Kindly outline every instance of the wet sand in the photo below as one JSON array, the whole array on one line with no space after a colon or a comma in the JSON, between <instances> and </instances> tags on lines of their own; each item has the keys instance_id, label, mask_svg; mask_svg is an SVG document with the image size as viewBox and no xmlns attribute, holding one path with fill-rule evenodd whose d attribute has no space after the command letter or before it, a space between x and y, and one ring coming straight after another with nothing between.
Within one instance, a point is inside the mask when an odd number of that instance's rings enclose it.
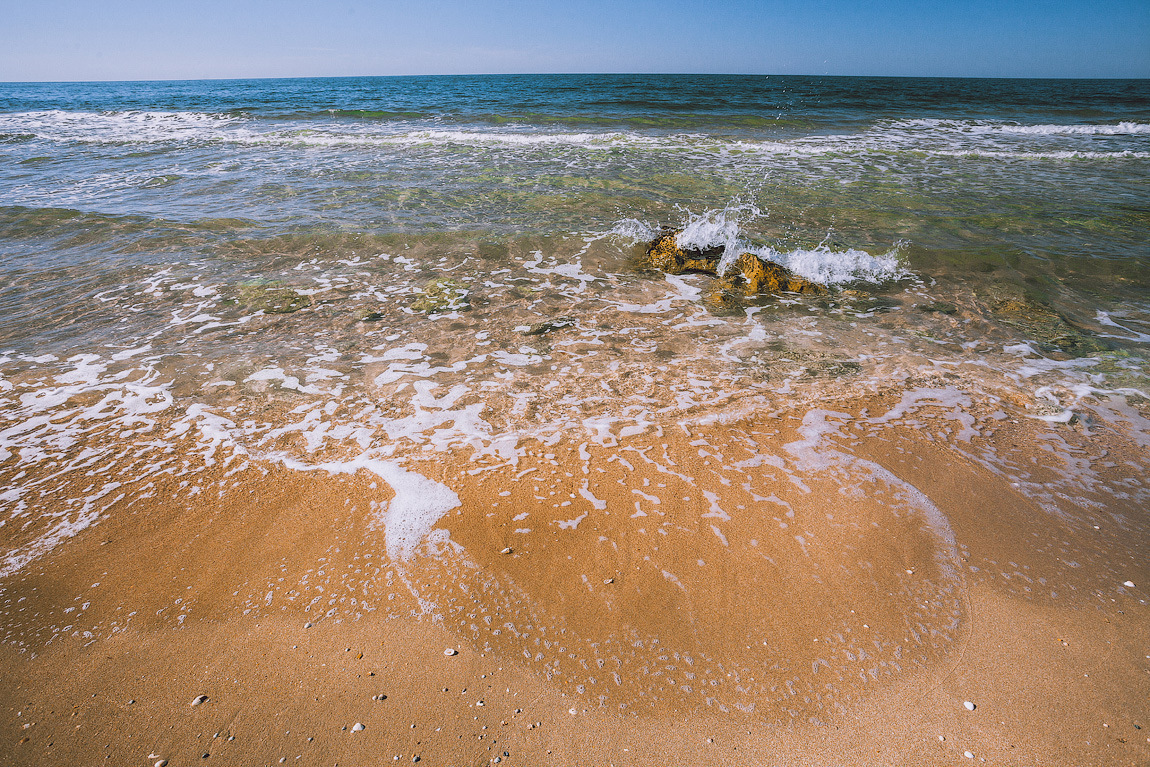
<instances>
[{"instance_id":1,"label":"wet sand","mask_svg":"<svg viewBox=\"0 0 1150 767\"><path fill-rule=\"evenodd\" d=\"M600 444L581 440L527 445L515 461L428 452L405 459L403 467L451 488L460 500L410 552L388 540L384 513L391 489L369 472L337 476L255 460L244 470L207 469L191 488L187 480L128 487L98 523L0 581L0 757L4 764L371 764L414 761L434 765L779 764L1144 764L1150 761L1150 615L1145 453L1114 430L977 412L978 432L944 398L909 411L895 398L873 397L804 412L755 413L710 422L666 425ZM9 526L0 530L9 551L32 534ZM67 475L79 495L93 479Z\"/></svg>"}]
</instances>

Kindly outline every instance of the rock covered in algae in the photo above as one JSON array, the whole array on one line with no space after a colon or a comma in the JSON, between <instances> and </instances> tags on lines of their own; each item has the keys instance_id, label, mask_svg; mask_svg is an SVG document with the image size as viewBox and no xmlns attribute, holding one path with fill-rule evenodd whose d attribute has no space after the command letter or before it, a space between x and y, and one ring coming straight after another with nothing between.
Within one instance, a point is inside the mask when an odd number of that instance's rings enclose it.
<instances>
[{"instance_id":1,"label":"rock covered in algae","mask_svg":"<svg viewBox=\"0 0 1150 767\"><path fill-rule=\"evenodd\" d=\"M988 297L991 309L1000 321L1021 331L1028 340L1032 341L1042 350L1048 352L1060 352L1075 357L1081 357L1107 351L1108 347L1097 339L1091 337L1074 327L1059 313L1047 305L1027 295L1000 288L991 291Z\"/></svg>"},{"instance_id":2,"label":"rock covered in algae","mask_svg":"<svg viewBox=\"0 0 1150 767\"><path fill-rule=\"evenodd\" d=\"M697 250L683 250L676 242L677 231L663 231L649 244L644 261L646 265L674 275L690 272L705 273L719 276L723 282L721 286L713 286L704 293L704 302L715 308L727 306L731 293L739 292L747 296L768 293L790 292L811 295L821 295L827 292L825 287L796 275L785 267L773 262L765 262L753 253L744 253L736 260L734 272L721 276L717 273L723 249Z\"/></svg>"},{"instance_id":3,"label":"rock covered in algae","mask_svg":"<svg viewBox=\"0 0 1150 767\"><path fill-rule=\"evenodd\" d=\"M289 314L311 305L312 301L309 296L302 295L293 288L280 281L264 279L255 279L240 283L232 289L231 294L225 301L230 304L237 305L248 311L261 311L267 314Z\"/></svg>"},{"instance_id":4,"label":"rock covered in algae","mask_svg":"<svg viewBox=\"0 0 1150 767\"><path fill-rule=\"evenodd\" d=\"M411 307L417 311L429 314L436 314L454 311L461 311L470 308L470 290L464 285L450 278L435 278L425 284L421 296L412 303Z\"/></svg>"}]
</instances>

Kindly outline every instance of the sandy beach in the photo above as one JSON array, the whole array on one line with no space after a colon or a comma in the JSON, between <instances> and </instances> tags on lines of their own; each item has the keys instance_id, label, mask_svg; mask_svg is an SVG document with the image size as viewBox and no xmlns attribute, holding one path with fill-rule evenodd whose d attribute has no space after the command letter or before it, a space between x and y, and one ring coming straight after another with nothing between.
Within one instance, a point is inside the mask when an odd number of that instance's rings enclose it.
<instances>
[{"instance_id":1,"label":"sandy beach","mask_svg":"<svg viewBox=\"0 0 1150 767\"><path fill-rule=\"evenodd\" d=\"M176 482L126 494L115 514L0 583L4 641L0 657L0 751L6 764L377 764L396 761L443 765L869 764L1138 765L1150 760L1148 607L1145 510L1108 489L1143 484L1145 455L1127 455L1104 434L1002 417L999 430L971 437L942 409L919 408L913 425L876 429L899 402L876 398L841 403L817 416L777 413L649 430L607 447L561 441L527 447L518 462L479 464L436 453L407 467L457 492L460 503L409 551L390 546L382 509L392 490L367 470L344 476L256 463L228 478L206 477L220 492L193 494ZM1056 479L1064 457L1109 457L1095 507L1063 513L1061 525L975 457L992 449L1039 484Z\"/></svg>"}]
</instances>

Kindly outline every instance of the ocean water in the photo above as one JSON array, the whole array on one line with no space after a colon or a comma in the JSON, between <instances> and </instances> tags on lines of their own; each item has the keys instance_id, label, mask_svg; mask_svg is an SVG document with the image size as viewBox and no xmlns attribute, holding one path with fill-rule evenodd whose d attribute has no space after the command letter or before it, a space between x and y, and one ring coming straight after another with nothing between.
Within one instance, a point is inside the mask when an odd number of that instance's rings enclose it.
<instances>
[{"instance_id":1,"label":"ocean water","mask_svg":"<svg viewBox=\"0 0 1150 767\"><path fill-rule=\"evenodd\" d=\"M938 619L955 634L958 543L934 504L886 470L828 448L822 438L914 427L928 415L945 426L930 438L956 445L1063 521L1112 497L1149 499L1144 481L1111 488L1074 442L1105 432L1136 454L1150 447L1150 247L1150 82L606 75L371 78L133 83L0 84L0 524L5 534L0 576L10 577L150 490L157 478L182 479L190 494L223 492L230 476L261 463L307 471L374 471L397 495L382 511L391 558L410 561L431 534L431 549L448 551L433 527L460 504L456 489L426 478L420 463L447 453L481 471L513 468L559 444L579 445L572 465L592 466L589 454L670 430L757 417L793 417L803 428L769 459L744 456L744 464L801 473L831 472L853 492L883 493L923 525L938 550ZM676 228L681 246L754 253L828 286L827 295L733 296L707 303L709 275L664 275L641 266L646 244L664 227ZM1024 464L981 440L1002 423L1029 419L1048 430L1063 474L1039 481ZM548 528L571 536L606 506L585 479L570 510ZM726 547L736 545L728 514L711 502L705 533ZM891 407L853 421L834 404L880 395ZM427 594L417 595L424 610L448 609ZM685 579L662 569L667 582L686 592Z\"/></svg>"}]
</instances>

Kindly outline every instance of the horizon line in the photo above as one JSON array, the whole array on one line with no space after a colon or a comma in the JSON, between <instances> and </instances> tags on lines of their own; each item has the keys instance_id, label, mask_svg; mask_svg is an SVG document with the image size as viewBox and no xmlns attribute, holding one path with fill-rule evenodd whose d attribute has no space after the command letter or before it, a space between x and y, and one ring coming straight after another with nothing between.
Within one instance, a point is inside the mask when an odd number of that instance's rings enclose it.
<instances>
[{"instance_id":1,"label":"horizon line","mask_svg":"<svg viewBox=\"0 0 1150 767\"><path fill-rule=\"evenodd\" d=\"M1150 77L1108 76L1074 77L1070 76L905 75L873 74L748 73L744 72L716 73L708 72L483 72L479 73L451 73L344 75L316 75L236 77L128 79L60 80L0 80L0 85L100 84L125 83L231 82L246 81L355 79L483 77L680 77L835 78L970 80L971 80L1132 81L1150 80Z\"/></svg>"}]
</instances>

